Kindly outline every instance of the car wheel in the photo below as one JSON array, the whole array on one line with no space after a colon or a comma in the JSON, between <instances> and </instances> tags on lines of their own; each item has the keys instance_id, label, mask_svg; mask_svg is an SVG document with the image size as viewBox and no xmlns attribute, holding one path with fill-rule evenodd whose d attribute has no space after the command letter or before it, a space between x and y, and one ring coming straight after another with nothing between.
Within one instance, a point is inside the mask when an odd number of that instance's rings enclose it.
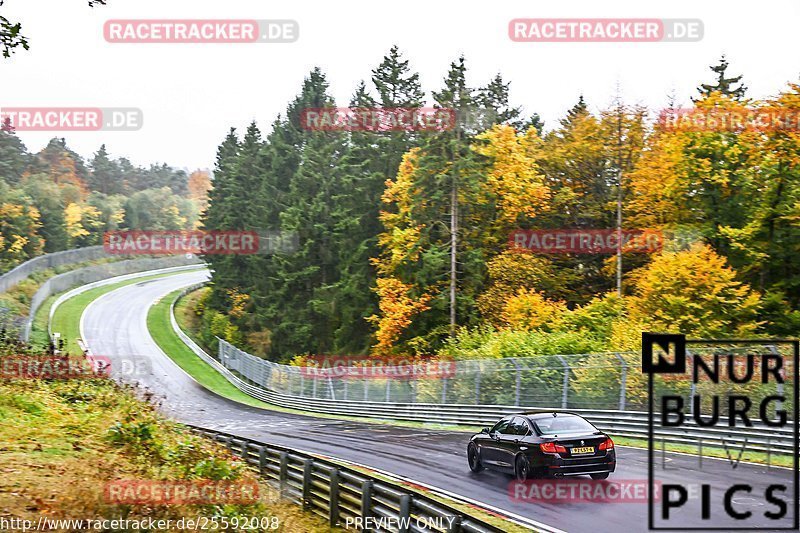
<instances>
[{"instance_id":1,"label":"car wheel","mask_svg":"<svg viewBox=\"0 0 800 533\"><path fill-rule=\"evenodd\" d=\"M590 474L591 478L594 480L603 480L608 478L610 474L609 472L603 472L605 473L600 473Z\"/></svg>"},{"instance_id":2,"label":"car wheel","mask_svg":"<svg viewBox=\"0 0 800 533\"><path fill-rule=\"evenodd\" d=\"M531 468L528 459L521 455L516 458L514 471L515 477L518 481L522 481L527 480L530 475Z\"/></svg>"},{"instance_id":3,"label":"car wheel","mask_svg":"<svg viewBox=\"0 0 800 533\"><path fill-rule=\"evenodd\" d=\"M469 466L471 471L476 473L482 471L484 468L481 463L477 448L473 443L468 448L468 458Z\"/></svg>"}]
</instances>

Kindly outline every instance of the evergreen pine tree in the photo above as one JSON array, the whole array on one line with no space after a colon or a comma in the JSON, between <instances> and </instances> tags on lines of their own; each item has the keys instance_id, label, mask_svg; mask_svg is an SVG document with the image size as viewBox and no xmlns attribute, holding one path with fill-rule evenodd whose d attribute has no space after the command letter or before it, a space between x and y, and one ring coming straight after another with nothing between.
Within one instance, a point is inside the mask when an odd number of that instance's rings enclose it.
<instances>
[{"instance_id":1,"label":"evergreen pine tree","mask_svg":"<svg viewBox=\"0 0 800 533\"><path fill-rule=\"evenodd\" d=\"M715 73L717 77L715 84L703 84L697 89L703 98L714 92L720 93L735 100L742 100L745 96L747 89L741 81L743 77L742 75L731 77L725 77L729 64L724 54L720 59L717 65L709 67L711 71ZM739 84L738 88L733 86Z\"/></svg>"}]
</instances>

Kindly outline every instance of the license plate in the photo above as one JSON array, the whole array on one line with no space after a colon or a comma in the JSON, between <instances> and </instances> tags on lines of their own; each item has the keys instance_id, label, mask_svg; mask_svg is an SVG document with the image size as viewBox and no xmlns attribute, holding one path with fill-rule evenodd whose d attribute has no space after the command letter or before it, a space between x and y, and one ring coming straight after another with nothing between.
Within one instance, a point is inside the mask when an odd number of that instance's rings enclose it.
<instances>
[{"instance_id":1,"label":"license plate","mask_svg":"<svg viewBox=\"0 0 800 533\"><path fill-rule=\"evenodd\" d=\"M594 447L575 447L573 448L572 449L572 454L592 454L596 451Z\"/></svg>"}]
</instances>

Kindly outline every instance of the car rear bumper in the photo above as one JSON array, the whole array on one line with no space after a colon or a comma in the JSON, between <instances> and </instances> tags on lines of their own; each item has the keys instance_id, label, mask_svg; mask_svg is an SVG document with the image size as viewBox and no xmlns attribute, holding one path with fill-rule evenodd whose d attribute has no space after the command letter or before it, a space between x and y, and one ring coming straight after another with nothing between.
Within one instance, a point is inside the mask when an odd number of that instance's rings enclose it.
<instances>
[{"instance_id":1,"label":"car rear bumper","mask_svg":"<svg viewBox=\"0 0 800 533\"><path fill-rule=\"evenodd\" d=\"M615 471L616 465L616 458L614 453L603 456L570 459L572 458L563 458L556 455L548 456L540 466L541 472L549 477L566 477L580 475L585 475L599 473L610 473Z\"/></svg>"}]
</instances>

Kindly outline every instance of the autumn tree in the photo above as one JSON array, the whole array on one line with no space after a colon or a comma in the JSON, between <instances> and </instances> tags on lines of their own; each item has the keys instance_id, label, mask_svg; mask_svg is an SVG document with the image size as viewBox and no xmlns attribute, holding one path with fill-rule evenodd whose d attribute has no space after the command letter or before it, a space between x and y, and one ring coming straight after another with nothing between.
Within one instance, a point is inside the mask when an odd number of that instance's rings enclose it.
<instances>
[{"instance_id":1,"label":"autumn tree","mask_svg":"<svg viewBox=\"0 0 800 533\"><path fill-rule=\"evenodd\" d=\"M476 301L484 321L499 327L505 323L504 311L508 299L523 290L532 290L542 294L551 299L560 299L564 297L567 282L564 278L554 267L552 263L548 258L512 250L508 250L493 257L487 264L488 286Z\"/></svg>"},{"instance_id":2,"label":"autumn tree","mask_svg":"<svg viewBox=\"0 0 800 533\"><path fill-rule=\"evenodd\" d=\"M29 197L20 191L11 189L4 184L0 184L0 267L7 269L38 255L43 252L44 242L38 232L41 226L39 212Z\"/></svg>"},{"instance_id":3,"label":"autumn tree","mask_svg":"<svg viewBox=\"0 0 800 533\"><path fill-rule=\"evenodd\" d=\"M758 315L760 304L760 295L743 282L737 280L737 273L727 264L726 260L707 245L697 245L688 250L664 253L656 257L637 277L634 297L631 304L631 317L634 322L645 322L652 330L678 332L691 336L710 338L745 336L754 332L758 326Z\"/></svg>"},{"instance_id":4,"label":"autumn tree","mask_svg":"<svg viewBox=\"0 0 800 533\"><path fill-rule=\"evenodd\" d=\"M559 327L564 316L568 311L566 304L562 301L554 301L548 299L536 290L528 289L519 289L516 294L512 294L505 302L501 315L503 323L512 329L525 330L555 331Z\"/></svg>"},{"instance_id":5,"label":"autumn tree","mask_svg":"<svg viewBox=\"0 0 800 533\"><path fill-rule=\"evenodd\" d=\"M188 198L196 203L199 212L205 211L208 205L208 193L212 187L210 173L206 170L195 170L189 175L187 184Z\"/></svg>"}]
</instances>

